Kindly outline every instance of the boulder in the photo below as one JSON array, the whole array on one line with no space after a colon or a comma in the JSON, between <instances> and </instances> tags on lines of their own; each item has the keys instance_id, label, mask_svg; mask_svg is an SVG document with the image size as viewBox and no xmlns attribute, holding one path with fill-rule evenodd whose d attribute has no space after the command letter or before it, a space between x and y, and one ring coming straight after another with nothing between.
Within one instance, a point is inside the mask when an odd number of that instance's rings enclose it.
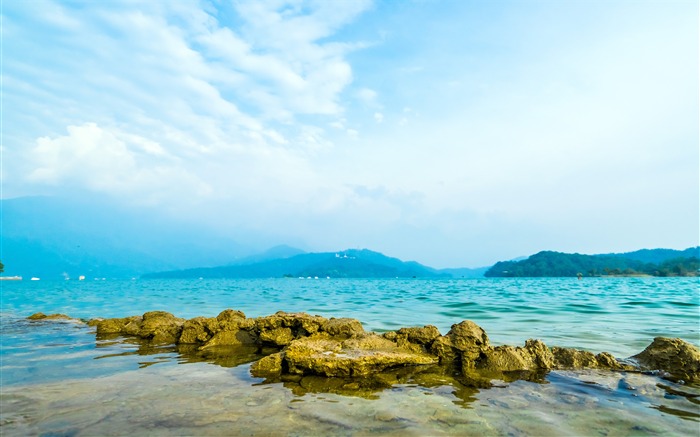
<instances>
[{"instance_id":1,"label":"boulder","mask_svg":"<svg viewBox=\"0 0 700 437\"><path fill-rule=\"evenodd\" d=\"M274 344L278 346L283 346L289 343L292 339L309 336L319 331L322 325L323 326L328 320L319 316L313 316L303 313L288 313L280 311L273 315L255 319L251 329L255 331L263 341Z\"/></svg>"},{"instance_id":2,"label":"boulder","mask_svg":"<svg viewBox=\"0 0 700 437\"><path fill-rule=\"evenodd\" d=\"M500 346L490 349L481 356L474 364L467 362L463 362L463 373L467 373L472 369L501 372L505 371L530 370L537 368L533 356L527 349L520 347L515 347L514 346Z\"/></svg>"},{"instance_id":3,"label":"boulder","mask_svg":"<svg viewBox=\"0 0 700 437\"><path fill-rule=\"evenodd\" d=\"M115 318L99 320L94 324L97 335L107 335L111 334L128 335L137 335L135 334L127 334L125 327L130 325L130 331L138 326L139 331L143 318L140 316L130 316L132 317L120 318Z\"/></svg>"},{"instance_id":4,"label":"boulder","mask_svg":"<svg viewBox=\"0 0 700 437\"><path fill-rule=\"evenodd\" d=\"M283 365L284 353L278 352L267 356L253 363L250 370L253 375L257 377L278 377L282 375L283 371Z\"/></svg>"},{"instance_id":5,"label":"boulder","mask_svg":"<svg viewBox=\"0 0 700 437\"><path fill-rule=\"evenodd\" d=\"M554 368L559 369L576 369L595 368L599 367L595 355L591 352L568 348L553 347L551 350L554 357Z\"/></svg>"},{"instance_id":6,"label":"boulder","mask_svg":"<svg viewBox=\"0 0 700 437\"><path fill-rule=\"evenodd\" d=\"M642 368L648 370L662 370L667 372L671 375L671 379L693 382L700 382L700 350L695 346L679 338L674 338L656 337L653 341L645 350L631 358L637 361Z\"/></svg>"},{"instance_id":7,"label":"boulder","mask_svg":"<svg viewBox=\"0 0 700 437\"><path fill-rule=\"evenodd\" d=\"M220 331L218 330L229 331L235 331L241 329L252 329L255 323L254 320L247 319L244 313L238 310L226 309L219 314L216 318L218 324L218 328L216 325L212 325L212 329L213 333Z\"/></svg>"},{"instance_id":8,"label":"boulder","mask_svg":"<svg viewBox=\"0 0 700 437\"><path fill-rule=\"evenodd\" d=\"M464 375L468 374L475 370L485 375L491 375L500 379L506 379L499 374L505 372L540 371L555 368L554 357L549 348L541 341L531 339L527 340L524 347L503 346L493 347L482 347L479 358L473 363L466 361L462 361L462 371Z\"/></svg>"},{"instance_id":9,"label":"boulder","mask_svg":"<svg viewBox=\"0 0 700 437\"><path fill-rule=\"evenodd\" d=\"M215 318L196 317L192 319L186 320L183 324L179 342L183 344L193 344L204 343L211 339L212 336L220 331L219 321Z\"/></svg>"},{"instance_id":10,"label":"boulder","mask_svg":"<svg viewBox=\"0 0 700 437\"><path fill-rule=\"evenodd\" d=\"M360 321L352 318L331 318L324 323L321 327L321 330L332 336L337 337L349 338L363 334L364 330Z\"/></svg>"},{"instance_id":11,"label":"boulder","mask_svg":"<svg viewBox=\"0 0 700 437\"><path fill-rule=\"evenodd\" d=\"M271 343L277 346L283 347L291 343L294 339L294 335L291 328L287 327L281 327L270 330L260 331L259 339L264 342Z\"/></svg>"},{"instance_id":12,"label":"boulder","mask_svg":"<svg viewBox=\"0 0 700 437\"><path fill-rule=\"evenodd\" d=\"M204 350L218 346L236 346L255 345L257 342L257 337L253 334L246 330L241 329L237 330L233 330L219 331L199 349Z\"/></svg>"},{"instance_id":13,"label":"boulder","mask_svg":"<svg viewBox=\"0 0 700 437\"><path fill-rule=\"evenodd\" d=\"M596 355L588 351L558 347L548 348L542 341L529 339L524 346L492 346L484 330L472 321L466 320L452 326L447 335L441 335L436 326L410 327L380 334L365 332L360 321L350 318L327 318L300 313L278 312L270 316L248 319L242 311L226 309L216 317L200 317L184 320L164 311L154 311L132 317L90 320L87 325L96 327L97 335L129 335L146 340L144 347L153 348L157 345L171 343L181 345L183 351L189 348L201 355L214 356L222 363L250 362L265 354L270 354L252 364L251 371L256 375L284 378L321 377L366 378L371 375L384 385L401 369L433 369L430 373L459 377L466 386L489 387L492 379L512 380L517 379L541 380L543 373L552 369L572 369L603 368L617 370L661 370L671 375L672 379L700 382L700 349L682 340L659 337L641 353L632 357L638 363L638 367L623 363L610 354L603 352ZM35 313L28 320L76 320L64 315ZM355 382L348 382L343 387L360 386Z\"/></svg>"},{"instance_id":14,"label":"boulder","mask_svg":"<svg viewBox=\"0 0 700 437\"><path fill-rule=\"evenodd\" d=\"M128 324L124 327L124 333L131 335L134 331L140 337L144 339L148 339L155 343L161 344L176 343L180 336L184 320L176 317L170 313L163 311L152 311L144 314L138 332L135 327Z\"/></svg>"},{"instance_id":15,"label":"boulder","mask_svg":"<svg viewBox=\"0 0 700 437\"><path fill-rule=\"evenodd\" d=\"M438 363L437 357L424 353L417 353L398 346L393 342L376 334L366 334L348 339L335 338L325 335L318 335L295 340L284 351L284 362L288 369L289 373L305 375L317 375L331 377L362 377L396 367L432 364Z\"/></svg>"},{"instance_id":16,"label":"boulder","mask_svg":"<svg viewBox=\"0 0 700 437\"><path fill-rule=\"evenodd\" d=\"M423 345L430 346L435 339L441 335L438 329L432 325L427 325L423 327L414 327L402 328L396 331L398 338L405 338L408 342Z\"/></svg>"}]
</instances>

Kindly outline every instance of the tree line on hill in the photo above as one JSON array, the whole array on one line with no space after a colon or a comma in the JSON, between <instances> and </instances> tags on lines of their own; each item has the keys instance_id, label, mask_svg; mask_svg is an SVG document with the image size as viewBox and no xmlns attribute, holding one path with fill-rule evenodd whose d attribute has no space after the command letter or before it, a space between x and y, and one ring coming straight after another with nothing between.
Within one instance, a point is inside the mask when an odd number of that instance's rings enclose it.
<instances>
[{"instance_id":1,"label":"tree line on hill","mask_svg":"<svg viewBox=\"0 0 700 437\"><path fill-rule=\"evenodd\" d=\"M700 268L700 246L682 251L659 249L657 254L654 250L647 250L622 254L594 255L571 254L549 251L543 251L519 261L505 261L499 262L486 271L485 277L563 277L584 276L588 277L607 276L627 276L644 275L664 277L697 276Z\"/></svg>"}]
</instances>

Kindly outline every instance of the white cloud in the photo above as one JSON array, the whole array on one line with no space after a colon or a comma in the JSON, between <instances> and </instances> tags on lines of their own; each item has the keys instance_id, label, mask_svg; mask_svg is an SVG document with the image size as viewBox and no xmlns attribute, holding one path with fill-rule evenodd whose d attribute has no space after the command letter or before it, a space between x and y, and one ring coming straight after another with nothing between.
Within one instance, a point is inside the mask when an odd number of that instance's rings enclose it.
<instances>
[{"instance_id":1,"label":"white cloud","mask_svg":"<svg viewBox=\"0 0 700 437\"><path fill-rule=\"evenodd\" d=\"M173 200L178 197L205 196L212 190L203 182L183 168L179 160L167 154L159 144L133 134L106 130L93 123L88 123L80 126L69 126L67 135L53 138L41 137L29 152L27 158L35 167L28 176L29 182L53 185L63 185L75 187L83 187L93 191L115 194L140 196L139 192L145 188Z\"/></svg>"},{"instance_id":2,"label":"white cloud","mask_svg":"<svg viewBox=\"0 0 700 437\"><path fill-rule=\"evenodd\" d=\"M374 120L378 123L382 123L384 119L384 115L383 114L379 112L375 112L374 115Z\"/></svg>"},{"instance_id":3,"label":"white cloud","mask_svg":"<svg viewBox=\"0 0 700 437\"><path fill-rule=\"evenodd\" d=\"M378 96L377 92L371 89L367 88L363 88L357 91L357 95L358 99L366 105L371 107L376 106L377 102L377 96Z\"/></svg>"}]
</instances>

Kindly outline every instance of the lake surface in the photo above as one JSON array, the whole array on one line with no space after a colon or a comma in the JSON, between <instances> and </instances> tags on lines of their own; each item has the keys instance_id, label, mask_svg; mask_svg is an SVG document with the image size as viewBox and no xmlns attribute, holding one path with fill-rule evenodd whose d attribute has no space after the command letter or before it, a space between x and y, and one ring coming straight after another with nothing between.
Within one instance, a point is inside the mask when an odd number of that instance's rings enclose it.
<instances>
[{"instance_id":1,"label":"lake surface","mask_svg":"<svg viewBox=\"0 0 700 437\"><path fill-rule=\"evenodd\" d=\"M134 341L96 340L93 329L74 322L30 322L24 319L35 312L62 313L78 318L123 317L161 309L180 317L215 316L226 308L240 309L249 317L267 316L279 310L360 319L366 330L381 332L408 326L435 325L444 335L454 323L470 319L484 328L493 344L521 345L529 338L539 338L549 346L575 347L595 352L607 351L622 359L642 351L657 336L678 337L700 346L700 284L697 278L621 278L545 279L420 280L279 279L259 280L159 280L41 281L1 282L0 431L2 435L348 435L384 434L407 435L698 435L700 412L700 385L670 383L653 375L624 372L558 371L548 373L541 382L518 381L497 383L495 388L476 390L449 381L428 384L410 375L389 389L353 393L323 389L311 379L299 384L268 383L249 374L250 363L221 359L194 358L173 347L151 348Z\"/></svg>"}]
</instances>

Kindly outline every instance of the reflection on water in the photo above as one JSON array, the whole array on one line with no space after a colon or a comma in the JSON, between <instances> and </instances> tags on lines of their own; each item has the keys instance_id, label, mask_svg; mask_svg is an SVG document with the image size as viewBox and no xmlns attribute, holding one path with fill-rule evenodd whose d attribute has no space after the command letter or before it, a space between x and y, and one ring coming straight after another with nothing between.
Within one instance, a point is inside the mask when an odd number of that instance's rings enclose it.
<instances>
[{"instance_id":1,"label":"reflection on water","mask_svg":"<svg viewBox=\"0 0 700 437\"><path fill-rule=\"evenodd\" d=\"M645 402L658 411L685 419L700 422L700 385L682 385L675 387L668 381L656 383L656 387L663 390L663 404L657 404L647 397L648 389L641 391L630 382L633 374L629 372L583 372L514 371L497 373L491 380L487 374L460 375L458 371L436 365L397 368L361 378L324 377L311 375L284 375L278 378L268 378L254 384L260 386L280 383L294 395L300 397L310 394L321 394L326 393L375 400L380 399L382 392L397 387L412 387L429 396L435 388L449 387L454 398L451 402L464 408L470 408L470 403L477 401L476 395L482 389L495 387L496 390L516 381L525 381L536 384L553 384L565 390L569 394L580 394L586 396L602 396L611 402ZM105 343L106 338L101 336L102 343L97 347L128 345L136 349L118 354L100 355L96 359L128 355L156 355L152 361L139 361L140 367L175 360L178 364L207 363L230 368L251 363L278 350L270 348L262 350L255 346L222 346L201 350L195 345L160 346L152 345L149 341L130 337L112 337L111 343ZM605 375L605 380L618 380L613 386L598 382L594 379L582 380L579 375Z\"/></svg>"}]
</instances>

